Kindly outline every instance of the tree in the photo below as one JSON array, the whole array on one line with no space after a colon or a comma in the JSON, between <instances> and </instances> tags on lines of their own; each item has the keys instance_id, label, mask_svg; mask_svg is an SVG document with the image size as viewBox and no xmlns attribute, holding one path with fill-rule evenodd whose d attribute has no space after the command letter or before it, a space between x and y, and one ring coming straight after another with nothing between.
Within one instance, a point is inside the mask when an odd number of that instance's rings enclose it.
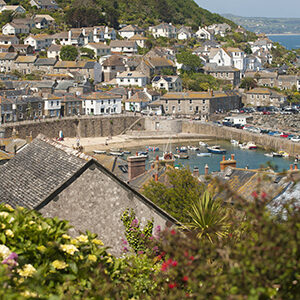
<instances>
[{"instance_id":1,"label":"tree","mask_svg":"<svg viewBox=\"0 0 300 300\"><path fill-rule=\"evenodd\" d=\"M252 89L256 87L257 87L257 83L255 79L251 77L245 77L242 81L240 85L240 88L243 88L247 90Z\"/></svg>"},{"instance_id":2,"label":"tree","mask_svg":"<svg viewBox=\"0 0 300 300\"><path fill-rule=\"evenodd\" d=\"M85 47L81 47L80 50L81 54L91 59L93 59L95 56L95 52L91 49Z\"/></svg>"},{"instance_id":3,"label":"tree","mask_svg":"<svg viewBox=\"0 0 300 300\"><path fill-rule=\"evenodd\" d=\"M201 59L196 55L195 55L190 52L186 51L182 51L182 52L176 55L177 62L184 65L186 67L188 71L194 72L198 72L202 65Z\"/></svg>"},{"instance_id":4,"label":"tree","mask_svg":"<svg viewBox=\"0 0 300 300\"><path fill-rule=\"evenodd\" d=\"M66 45L61 48L60 56L61 60L66 61L75 61L78 56L78 51L76 47L70 45Z\"/></svg>"},{"instance_id":5,"label":"tree","mask_svg":"<svg viewBox=\"0 0 300 300\"><path fill-rule=\"evenodd\" d=\"M229 225L228 214L225 208L222 207L221 201L217 199L215 201L208 191L205 191L201 198L197 199L191 206L191 210L187 212L191 218L191 222L185 224L186 227L196 232L199 239L203 238L207 238L211 243L218 238L225 237L228 233Z\"/></svg>"}]
</instances>

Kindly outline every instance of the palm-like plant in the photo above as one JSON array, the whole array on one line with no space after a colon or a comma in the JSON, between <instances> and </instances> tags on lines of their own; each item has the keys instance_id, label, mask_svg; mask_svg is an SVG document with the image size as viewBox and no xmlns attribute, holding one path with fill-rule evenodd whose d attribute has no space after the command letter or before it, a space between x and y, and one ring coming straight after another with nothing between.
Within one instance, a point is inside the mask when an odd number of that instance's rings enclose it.
<instances>
[{"instance_id":1,"label":"palm-like plant","mask_svg":"<svg viewBox=\"0 0 300 300\"><path fill-rule=\"evenodd\" d=\"M229 219L228 213L226 209L221 206L221 201L213 199L209 192L205 191L201 198L200 198L191 205L191 211L188 211L188 213L191 218L191 222L184 224L187 228L197 232L197 238L207 238L211 242L217 238L225 237L228 233L230 224Z\"/></svg>"}]
</instances>

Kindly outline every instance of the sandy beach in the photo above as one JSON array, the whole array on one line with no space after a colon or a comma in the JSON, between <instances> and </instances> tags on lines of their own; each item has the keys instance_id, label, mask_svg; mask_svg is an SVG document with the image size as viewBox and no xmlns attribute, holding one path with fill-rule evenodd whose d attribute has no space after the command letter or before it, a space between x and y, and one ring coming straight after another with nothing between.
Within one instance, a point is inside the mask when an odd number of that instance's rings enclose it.
<instances>
[{"instance_id":1,"label":"sandy beach","mask_svg":"<svg viewBox=\"0 0 300 300\"><path fill-rule=\"evenodd\" d=\"M93 150L107 150L113 148L117 148L126 149L135 148L141 146L154 146L158 145L167 144L169 140L170 136L157 136L153 137L149 136L140 136L118 135L120 136L106 137L96 137L80 138L79 142L83 149L84 153L93 153ZM191 144L201 141L206 141L212 139L211 136L192 134L179 134L171 137L171 142L176 143L191 142ZM65 138L62 143L69 147L72 147L76 145L77 139L75 138Z\"/></svg>"}]
</instances>

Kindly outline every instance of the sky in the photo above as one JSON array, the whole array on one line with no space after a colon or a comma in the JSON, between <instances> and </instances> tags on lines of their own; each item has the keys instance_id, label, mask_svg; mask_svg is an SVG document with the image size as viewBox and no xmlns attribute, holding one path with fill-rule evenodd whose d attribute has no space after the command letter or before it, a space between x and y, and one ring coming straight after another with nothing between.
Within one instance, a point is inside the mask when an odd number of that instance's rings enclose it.
<instances>
[{"instance_id":1,"label":"sky","mask_svg":"<svg viewBox=\"0 0 300 300\"><path fill-rule=\"evenodd\" d=\"M300 18L300 0L283 0L285 1L277 0L195 0L195 2L199 4L199 6L213 12L221 14L226 13L230 13L236 15L242 16L257 17L269 17Z\"/></svg>"}]
</instances>

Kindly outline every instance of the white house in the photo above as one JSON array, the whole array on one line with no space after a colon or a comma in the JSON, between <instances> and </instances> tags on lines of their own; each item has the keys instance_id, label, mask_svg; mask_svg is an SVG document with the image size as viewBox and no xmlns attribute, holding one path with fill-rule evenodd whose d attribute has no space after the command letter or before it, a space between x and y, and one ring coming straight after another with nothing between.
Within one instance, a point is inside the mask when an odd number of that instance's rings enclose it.
<instances>
[{"instance_id":1,"label":"white house","mask_svg":"<svg viewBox=\"0 0 300 300\"><path fill-rule=\"evenodd\" d=\"M63 32L58 33L51 36L52 38L53 43L56 43L54 42L59 41L62 46L66 45L83 46L85 42L84 36L81 30L75 29L71 29L71 30Z\"/></svg>"},{"instance_id":2,"label":"white house","mask_svg":"<svg viewBox=\"0 0 300 300\"><path fill-rule=\"evenodd\" d=\"M245 70L248 71L258 71L262 69L262 63L261 59L257 56L253 55L247 55L245 59Z\"/></svg>"},{"instance_id":3,"label":"white house","mask_svg":"<svg viewBox=\"0 0 300 300\"><path fill-rule=\"evenodd\" d=\"M117 74L116 80L118 85L121 86L134 86L143 87L147 85L147 76L142 73L135 71L125 71L118 75Z\"/></svg>"},{"instance_id":4,"label":"white house","mask_svg":"<svg viewBox=\"0 0 300 300\"><path fill-rule=\"evenodd\" d=\"M171 24L164 23L162 23L156 26L150 27L149 26L149 30L155 38L161 37L172 38L176 38L177 34L177 28L170 23Z\"/></svg>"},{"instance_id":5,"label":"white house","mask_svg":"<svg viewBox=\"0 0 300 300\"><path fill-rule=\"evenodd\" d=\"M5 5L7 6L3 6L1 9L1 12L6 11L11 11L17 13L24 14L26 11L22 6L18 5Z\"/></svg>"},{"instance_id":6,"label":"white house","mask_svg":"<svg viewBox=\"0 0 300 300\"><path fill-rule=\"evenodd\" d=\"M9 23L5 24L2 28L2 31L3 35L10 35L25 34L29 34L30 30L29 26L21 24L16 24L12 22L13 23Z\"/></svg>"},{"instance_id":7,"label":"white house","mask_svg":"<svg viewBox=\"0 0 300 300\"><path fill-rule=\"evenodd\" d=\"M231 56L232 61L232 65L231 66L240 70L244 70L245 66L245 55L244 51L243 51L238 48L227 48L226 50Z\"/></svg>"},{"instance_id":8,"label":"white house","mask_svg":"<svg viewBox=\"0 0 300 300\"><path fill-rule=\"evenodd\" d=\"M177 39L180 40L185 40L190 39L193 35L190 29L184 26L183 26L178 30L177 35Z\"/></svg>"},{"instance_id":9,"label":"white house","mask_svg":"<svg viewBox=\"0 0 300 300\"><path fill-rule=\"evenodd\" d=\"M39 51L47 48L50 47L53 41L53 36L48 35L44 34L40 34L36 35L30 35L24 40L24 44L27 45L31 45L35 50Z\"/></svg>"},{"instance_id":10,"label":"white house","mask_svg":"<svg viewBox=\"0 0 300 300\"><path fill-rule=\"evenodd\" d=\"M152 81L152 87L156 89L163 89L169 92L182 92L182 81L180 77L178 76L155 76Z\"/></svg>"},{"instance_id":11,"label":"white house","mask_svg":"<svg viewBox=\"0 0 300 300\"><path fill-rule=\"evenodd\" d=\"M198 31L196 33L196 37L203 40L211 40L212 36L212 34L205 28L203 28L199 27Z\"/></svg>"},{"instance_id":12,"label":"white house","mask_svg":"<svg viewBox=\"0 0 300 300\"><path fill-rule=\"evenodd\" d=\"M264 39L259 39L256 41L250 44L251 45L251 49L252 53L253 53L259 50L263 52L268 52L272 49L273 45L272 41L271 40L267 38L262 38Z\"/></svg>"},{"instance_id":13,"label":"white house","mask_svg":"<svg viewBox=\"0 0 300 300\"><path fill-rule=\"evenodd\" d=\"M215 35L219 35L223 37L229 32L232 30L231 26L225 23L220 23L222 24L213 24L208 26L207 28L208 30L212 30L213 31Z\"/></svg>"},{"instance_id":14,"label":"white house","mask_svg":"<svg viewBox=\"0 0 300 300\"><path fill-rule=\"evenodd\" d=\"M6 2L4 0L0 0L0 11L2 7L6 6Z\"/></svg>"},{"instance_id":15,"label":"white house","mask_svg":"<svg viewBox=\"0 0 300 300\"><path fill-rule=\"evenodd\" d=\"M129 98L130 99L125 100L125 109L126 111L135 112L140 112L146 108L151 101L151 100L145 91L139 91Z\"/></svg>"},{"instance_id":16,"label":"white house","mask_svg":"<svg viewBox=\"0 0 300 300\"><path fill-rule=\"evenodd\" d=\"M135 35L130 38L128 39L131 41L136 42L139 47L144 48L146 46L146 42L148 39L148 38L141 35Z\"/></svg>"},{"instance_id":17,"label":"white house","mask_svg":"<svg viewBox=\"0 0 300 300\"><path fill-rule=\"evenodd\" d=\"M116 40L116 36L117 34L115 30L114 29L107 26L98 26L93 28L93 42L96 43L103 42L106 40Z\"/></svg>"},{"instance_id":18,"label":"white house","mask_svg":"<svg viewBox=\"0 0 300 300\"><path fill-rule=\"evenodd\" d=\"M122 38L129 39L135 35L144 35L144 30L135 25L129 25L119 30L119 33Z\"/></svg>"},{"instance_id":19,"label":"white house","mask_svg":"<svg viewBox=\"0 0 300 300\"><path fill-rule=\"evenodd\" d=\"M60 57L60 53L62 46L60 45L52 44L47 50L47 57L50 58L55 58Z\"/></svg>"},{"instance_id":20,"label":"white house","mask_svg":"<svg viewBox=\"0 0 300 300\"><path fill-rule=\"evenodd\" d=\"M52 117L56 117L60 116L61 106L61 101L62 99L53 95L50 95L46 98L44 98L44 105L45 115Z\"/></svg>"},{"instance_id":21,"label":"white house","mask_svg":"<svg viewBox=\"0 0 300 300\"><path fill-rule=\"evenodd\" d=\"M135 41L119 40L113 40L115 41L111 41L110 45L111 49L111 52L124 54L131 55L137 54L138 50L138 47L136 42Z\"/></svg>"},{"instance_id":22,"label":"white house","mask_svg":"<svg viewBox=\"0 0 300 300\"><path fill-rule=\"evenodd\" d=\"M230 54L227 52L222 48L212 48L210 49L209 58L209 63L214 64L215 64L218 66L232 66L232 62Z\"/></svg>"},{"instance_id":23,"label":"white house","mask_svg":"<svg viewBox=\"0 0 300 300\"><path fill-rule=\"evenodd\" d=\"M115 114L120 114L122 111L122 96L118 95L108 92L94 92L94 93L85 97L83 95L83 108L85 112L86 115L94 115Z\"/></svg>"},{"instance_id":24,"label":"white house","mask_svg":"<svg viewBox=\"0 0 300 300\"><path fill-rule=\"evenodd\" d=\"M103 43L90 43L86 45L83 47L90 49L94 51L96 57L104 56L112 54L111 53L111 48L105 44Z\"/></svg>"}]
</instances>

